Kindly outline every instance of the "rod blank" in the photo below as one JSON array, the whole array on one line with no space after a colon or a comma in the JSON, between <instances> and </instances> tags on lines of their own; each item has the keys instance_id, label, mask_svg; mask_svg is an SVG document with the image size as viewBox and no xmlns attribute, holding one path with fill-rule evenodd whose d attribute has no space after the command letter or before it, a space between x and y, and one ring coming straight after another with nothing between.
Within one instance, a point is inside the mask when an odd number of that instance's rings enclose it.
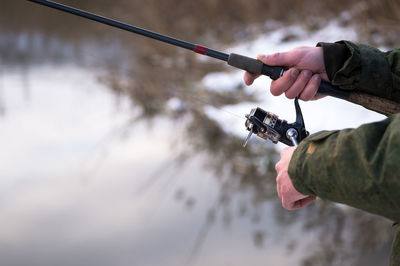
<instances>
[{"instance_id":1,"label":"rod blank","mask_svg":"<svg viewBox=\"0 0 400 266\"><path fill-rule=\"evenodd\" d=\"M193 51L200 54L209 56L226 62L230 65L247 71L255 74L268 76L274 80L278 79L284 72L286 68L279 66L268 66L255 59L236 54L227 54L201 46L147 30L137 27L115 20L75 8L54 2L45 0L26 0L65 12L69 13L98 22L127 31L170 44L176 46ZM318 93L346 100L363 106L369 109L382 113L390 115L400 111L400 104L388 100L365 94L359 94L339 89L329 83L322 81Z\"/></svg>"},{"instance_id":2,"label":"rod blank","mask_svg":"<svg viewBox=\"0 0 400 266\"><path fill-rule=\"evenodd\" d=\"M137 27L112 19L111 19L92 13L68 6L51 1L43 0L26 0L28 1L43 5L52 8L75 15L108 25L114 27L137 34L160 41L205 55L224 61L228 60L229 55L224 53L201 46L164 35L141 28Z\"/></svg>"}]
</instances>

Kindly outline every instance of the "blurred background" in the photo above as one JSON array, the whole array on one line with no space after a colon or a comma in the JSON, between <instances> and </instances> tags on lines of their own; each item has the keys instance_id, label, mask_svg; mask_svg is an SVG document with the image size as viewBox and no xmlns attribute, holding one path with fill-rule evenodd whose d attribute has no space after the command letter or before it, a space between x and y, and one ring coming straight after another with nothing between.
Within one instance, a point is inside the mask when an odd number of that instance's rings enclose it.
<instances>
[{"instance_id":1,"label":"blurred background","mask_svg":"<svg viewBox=\"0 0 400 266\"><path fill-rule=\"evenodd\" d=\"M252 138L247 148L242 147L245 136L244 115L257 105L290 121L294 120L294 104L283 97L273 97L267 92L269 78L260 78L251 88L243 85L241 72L215 60L204 58L187 51L24 1L4 1L0 12L0 265L75 265L139 265L143 266L164 265L387 265L393 234L390 221L344 206L320 200L301 211L291 212L283 210L275 192L274 166L283 147ZM235 52L254 57L258 54L282 51L301 45L315 46L318 41L351 40L370 44L385 50L399 47L400 2L387 0L347 1L282 1L205 0L197 1L157 0L72 1L59 2L228 53ZM311 134L320 130L354 127L364 123L380 120L383 116L345 102L328 97L318 102L301 103L307 127Z\"/></svg>"}]
</instances>

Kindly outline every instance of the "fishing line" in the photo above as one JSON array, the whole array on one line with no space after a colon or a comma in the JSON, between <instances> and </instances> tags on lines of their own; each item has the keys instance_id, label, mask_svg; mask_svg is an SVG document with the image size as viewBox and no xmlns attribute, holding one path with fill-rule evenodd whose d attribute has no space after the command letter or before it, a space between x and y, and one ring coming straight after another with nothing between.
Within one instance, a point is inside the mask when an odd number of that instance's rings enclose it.
<instances>
[{"instance_id":1,"label":"fishing line","mask_svg":"<svg viewBox=\"0 0 400 266\"><path fill-rule=\"evenodd\" d=\"M212 107L217 109L236 118L236 119L239 118L243 120L246 120L246 118L242 115L237 114L231 111L229 111L225 109L222 107L217 106L211 103L201 99L192 94L194 93L188 91L181 88L177 88L175 89L182 93L186 95L183 96L186 97L190 98L190 99L205 105L208 106L212 106Z\"/></svg>"}]
</instances>

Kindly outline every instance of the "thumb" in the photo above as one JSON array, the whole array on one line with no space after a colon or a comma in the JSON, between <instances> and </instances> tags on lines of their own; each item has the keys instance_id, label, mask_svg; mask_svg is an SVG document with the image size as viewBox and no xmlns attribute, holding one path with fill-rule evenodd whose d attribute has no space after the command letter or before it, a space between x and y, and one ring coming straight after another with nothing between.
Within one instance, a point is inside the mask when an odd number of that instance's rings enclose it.
<instances>
[{"instance_id":1,"label":"thumb","mask_svg":"<svg viewBox=\"0 0 400 266\"><path fill-rule=\"evenodd\" d=\"M268 55L264 55L262 54L257 56L257 59L264 63L264 64L272 66L291 66L295 65L295 59L291 53L289 52L282 52L280 53L276 53Z\"/></svg>"}]
</instances>

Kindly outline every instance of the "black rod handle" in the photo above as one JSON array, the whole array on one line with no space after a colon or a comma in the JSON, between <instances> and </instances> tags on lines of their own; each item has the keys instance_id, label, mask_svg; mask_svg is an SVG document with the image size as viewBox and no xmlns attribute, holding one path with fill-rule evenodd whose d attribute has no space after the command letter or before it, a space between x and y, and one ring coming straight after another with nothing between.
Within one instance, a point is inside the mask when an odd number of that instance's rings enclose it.
<instances>
[{"instance_id":1,"label":"black rod handle","mask_svg":"<svg viewBox=\"0 0 400 266\"><path fill-rule=\"evenodd\" d=\"M275 80L282 76L285 70L283 67L277 66L269 66L264 64L260 61L253 58L248 57L241 55L233 53L232 52L229 56L227 63L230 65L240 69L245 70L251 73L258 75L265 75L271 78L271 79Z\"/></svg>"}]
</instances>

